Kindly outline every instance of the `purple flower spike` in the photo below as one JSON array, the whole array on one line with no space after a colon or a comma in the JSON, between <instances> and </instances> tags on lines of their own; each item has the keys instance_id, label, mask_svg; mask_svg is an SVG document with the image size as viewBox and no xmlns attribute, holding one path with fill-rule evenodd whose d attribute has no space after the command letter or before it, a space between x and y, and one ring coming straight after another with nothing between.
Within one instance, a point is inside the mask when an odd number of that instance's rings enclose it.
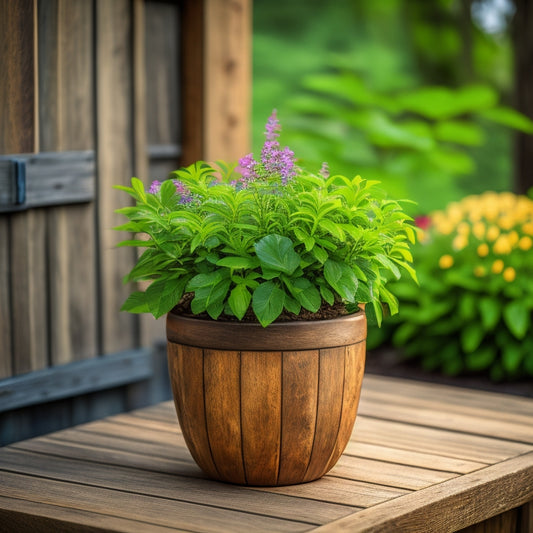
<instances>
[{"instance_id":1,"label":"purple flower spike","mask_svg":"<svg viewBox=\"0 0 533 533\"><path fill-rule=\"evenodd\" d=\"M281 130L281 126L277 118L277 111L278 110L274 109L266 124L266 130L265 134L267 142L272 142L277 144L275 145L279 145L276 139L279 137L279 131Z\"/></svg>"},{"instance_id":2,"label":"purple flower spike","mask_svg":"<svg viewBox=\"0 0 533 533\"><path fill-rule=\"evenodd\" d=\"M253 157L252 152L239 160L239 165L236 170L242 175L242 181L244 186L248 182L258 178L256 171L256 167L258 163Z\"/></svg>"},{"instance_id":3,"label":"purple flower spike","mask_svg":"<svg viewBox=\"0 0 533 533\"><path fill-rule=\"evenodd\" d=\"M176 188L176 191L180 196L179 204L187 204L192 202L193 198L189 189L179 180L173 180L173 183Z\"/></svg>"},{"instance_id":4,"label":"purple flower spike","mask_svg":"<svg viewBox=\"0 0 533 533\"><path fill-rule=\"evenodd\" d=\"M329 170L329 166L327 162L323 162L322 165L321 170L320 168L319 174L325 179L329 178L330 174Z\"/></svg>"},{"instance_id":5,"label":"purple flower spike","mask_svg":"<svg viewBox=\"0 0 533 533\"><path fill-rule=\"evenodd\" d=\"M153 194L157 194L159 191L161 187L161 182L157 180L154 180L151 184L149 189L149 193Z\"/></svg>"}]
</instances>

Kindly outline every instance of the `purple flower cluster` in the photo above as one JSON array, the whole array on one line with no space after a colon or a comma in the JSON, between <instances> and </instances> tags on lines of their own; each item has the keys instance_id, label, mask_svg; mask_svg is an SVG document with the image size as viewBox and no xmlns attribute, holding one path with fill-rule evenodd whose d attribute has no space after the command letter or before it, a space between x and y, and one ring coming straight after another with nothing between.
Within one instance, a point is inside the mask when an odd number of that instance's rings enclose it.
<instances>
[{"instance_id":1,"label":"purple flower cluster","mask_svg":"<svg viewBox=\"0 0 533 533\"><path fill-rule=\"evenodd\" d=\"M329 178L330 175L329 166L327 162L323 162L322 165L322 166L319 172L320 176L321 176L325 179Z\"/></svg>"},{"instance_id":2,"label":"purple flower cluster","mask_svg":"<svg viewBox=\"0 0 533 533\"><path fill-rule=\"evenodd\" d=\"M173 183L176 189L176 193L180 196L179 204L188 204L193 201L193 197L189 189L179 180L173 180ZM160 191L162 183L158 180L154 180L151 184L149 189L149 193L156 194Z\"/></svg>"},{"instance_id":3,"label":"purple flower cluster","mask_svg":"<svg viewBox=\"0 0 533 533\"><path fill-rule=\"evenodd\" d=\"M281 130L281 126L277 118L277 113L274 109L267 122L265 129L265 141L261 153L261 161L257 162L254 158L253 154L249 154L239 160L239 165L236 170L241 173L242 178L239 182L245 188L250 181L261 179L262 176L280 176L283 186L296 175L294 153L288 146L280 150L280 145L277 139Z\"/></svg>"}]
</instances>

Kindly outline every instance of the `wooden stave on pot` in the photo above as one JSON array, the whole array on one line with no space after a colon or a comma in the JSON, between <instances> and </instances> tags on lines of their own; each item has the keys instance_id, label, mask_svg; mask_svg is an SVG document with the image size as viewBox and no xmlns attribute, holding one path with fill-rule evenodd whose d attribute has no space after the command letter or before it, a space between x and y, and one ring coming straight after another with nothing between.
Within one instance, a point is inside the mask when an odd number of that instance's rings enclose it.
<instances>
[{"instance_id":1,"label":"wooden stave on pot","mask_svg":"<svg viewBox=\"0 0 533 533\"><path fill-rule=\"evenodd\" d=\"M266 328L254 323L211 321L181 316L171 312L167 316L168 362L177 415L186 443L196 463L211 478L236 484L258 486L281 486L307 482L320 478L335 465L349 441L356 416L364 370L366 346L366 320L363 310L354 314L330 320L283 322L271 324Z\"/></svg>"}]
</instances>

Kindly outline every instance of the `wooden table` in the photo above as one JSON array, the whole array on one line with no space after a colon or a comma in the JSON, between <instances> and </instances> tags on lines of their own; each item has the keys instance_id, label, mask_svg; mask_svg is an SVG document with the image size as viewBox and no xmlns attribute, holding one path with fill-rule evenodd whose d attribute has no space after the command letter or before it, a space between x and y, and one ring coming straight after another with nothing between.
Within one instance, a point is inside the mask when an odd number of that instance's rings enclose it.
<instances>
[{"instance_id":1,"label":"wooden table","mask_svg":"<svg viewBox=\"0 0 533 533\"><path fill-rule=\"evenodd\" d=\"M455 531L485 521L483 525L469 527L467 531L533 532L533 399L521 398L398 379L366 375L359 412L351 443L335 468L321 480L303 485L278 488L244 488L207 480L193 462L182 440L172 402L106 419L9 446L0 449L0 531L115 531L139 533L179 531L212 532L284 532L301 531L438 532Z\"/></svg>"}]
</instances>

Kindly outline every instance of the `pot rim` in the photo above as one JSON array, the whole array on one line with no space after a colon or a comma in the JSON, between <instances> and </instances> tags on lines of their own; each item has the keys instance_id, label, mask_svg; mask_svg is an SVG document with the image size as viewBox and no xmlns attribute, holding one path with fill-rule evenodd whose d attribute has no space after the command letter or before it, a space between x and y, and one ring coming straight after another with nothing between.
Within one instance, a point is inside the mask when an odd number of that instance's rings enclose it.
<instances>
[{"instance_id":1,"label":"pot rim","mask_svg":"<svg viewBox=\"0 0 533 533\"><path fill-rule=\"evenodd\" d=\"M238 351L293 351L329 348L356 344L366 340L366 316L362 309L355 313L331 319L319 320L276 322L264 327L257 323L210 320L180 315L172 311L167 314L166 329L168 342L211 349Z\"/></svg>"}]
</instances>

